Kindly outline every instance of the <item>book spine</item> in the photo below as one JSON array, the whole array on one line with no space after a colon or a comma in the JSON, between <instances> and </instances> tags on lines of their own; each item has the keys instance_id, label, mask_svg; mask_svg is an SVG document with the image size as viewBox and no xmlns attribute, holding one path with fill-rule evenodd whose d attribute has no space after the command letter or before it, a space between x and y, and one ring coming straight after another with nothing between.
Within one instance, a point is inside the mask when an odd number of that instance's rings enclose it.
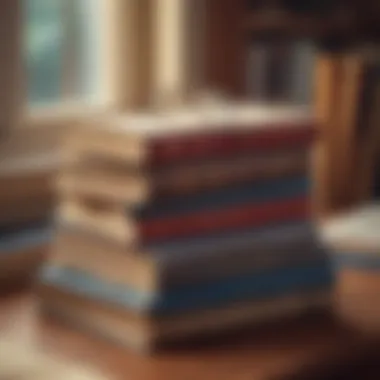
<instances>
[{"instance_id":1,"label":"book spine","mask_svg":"<svg viewBox=\"0 0 380 380\"><path fill-rule=\"evenodd\" d=\"M158 198L161 197L183 194L189 194L222 186L245 183L251 180L265 180L273 178L283 178L307 172L309 164L308 154L302 150L299 152L283 152L277 155L262 155L254 157L244 157L231 161L223 161L192 165L185 166L179 170L161 171L154 175L152 182L154 189L154 193Z\"/></svg>"},{"instance_id":2,"label":"book spine","mask_svg":"<svg viewBox=\"0 0 380 380\"><path fill-rule=\"evenodd\" d=\"M332 289L333 280L332 272L327 261L322 261L289 268L283 268L257 273L252 273L237 276L206 284L199 284L173 289L160 293L142 292L137 289L115 283L109 283L91 274L69 268L62 268L49 265L42 270L40 281L44 284L78 294L100 302L109 303L133 310L138 313L151 313L157 316L173 315L181 312L204 309L210 307L218 307L230 303L247 300L255 300L294 293L300 290L307 291Z\"/></svg>"},{"instance_id":3,"label":"book spine","mask_svg":"<svg viewBox=\"0 0 380 380\"><path fill-rule=\"evenodd\" d=\"M272 269L283 268L291 266L308 264L320 261L324 258L328 261L327 256L323 250L312 247L311 243L307 244L295 244L291 246L287 245L280 248L271 246L265 247L250 247L241 252L231 251L227 254L222 254L220 258L216 254L211 258L206 254L198 259L184 263L176 262L177 266L171 265L170 261L168 266L163 268L163 274L160 279L163 287L167 288L205 282L217 279L226 278L230 276L235 276L239 274L267 271ZM257 251L261 254L252 254Z\"/></svg>"},{"instance_id":4,"label":"book spine","mask_svg":"<svg viewBox=\"0 0 380 380\"><path fill-rule=\"evenodd\" d=\"M26 202L20 200L16 203L12 203L4 205L0 203L0 207L1 211L0 216L0 232L5 229L11 229L15 226L28 225L35 223L36 224L44 220L46 221L52 218L53 203L52 199L45 198L45 200L30 199Z\"/></svg>"},{"instance_id":5,"label":"book spine","mask_svg":"<svg viewBox=\"0 0 380 380\"><path fill-rule=\"evenodd\" d=\"M255 180L239 186L227 187L206 192L197 193L186 197L174 197L151 204L136 210L134 214L138 220L159 219L189 214L194 214L198 212L210 212L213 210L232 208L240 205L253 204L257 204L273 200L286 199L292 199L296 197L302 196L310 193L310 182L308 178L304 176L258 182ZM131 211L127 208L126 212Z\"/></svg>"},{"instance_id":6,"label":"book spine","mask_svg":"<svg viewBox=\"0 0 380 380\"><path fill-rule=\"evenodd\" d=\"M179 242L158 244L153 244L145 253L150 252L154 252L154 256L163 264L168 265L176 265L177 260L181 263L185 262L195 261L206 256L214 260L216 255L220 259L234 250L236 257L244 256L244 252L249 247L256 251L260 250L267 246L273 246L280 247L309 242L319 243L316 230L311 221L296 221L291 223L284 223L274 224L253 230L249 227L227 233L213 235L187 239Z\"/></svg>"},{"instance_id":7,"label":"book spine","mask_svg":"<svg viewBox=\"0 0 380 380\"><path fill-rule=\"evenodd\" d=\"M314 77L313 73L315 69L315 63L317 54L316 49L313 44L308 41L301 40L293 44L293 56L290 75L291 80L290 91L290 99L297 104L311 104L313 100L313 81Z\"/></svg>"},{"instance_id":8,"label":"book spine","mask_svg":"<svg viewBox=\"0 0 380 380\"><path fill-rule=\"evenodd\" d=\"M235 135L202 136L179 138L170 138L153 141L149 144L150 158L150 166L161 165L171 163L175 160L188 160L227 156L238 153L250 152L254 149L257 151L265 151L284 148L304 147L310 145L316 136L316 129L311 125L314 123L308 123L311 127L300 127L292 125L281 127L281 130L274 130L269 124L267 130L257 132L235 134Z\"/></svg>"},{"instance_id":9,"label":"book spine","mask_svg":"<svg viewBox=\"0 0 380 380\"><path fill-rule=\"evenodd\" d=\"M141 239L145 242L158 241L173 238L179 238L197 234L198 235L246 227L248 226L255 227L261 226L266 224L304 219L308 218L310 214L309 201L308 197L300 197L289 200L273 201L262 204L247 204L231 209L197 213L187 216L163 218L155 220L140 222L139 226Z\"/></svg>"},{"instance_id":10,"label":"book spine","mask_svg":"<svg viewBox=\"0 0 380 380\"><path fill-rule=\"evenodd\" d=\"M53 233L49 227L41 227L28 230L25 230L18 232L11 233L8 235L1 234L0 247L0 257L2 257L16 253L20 251L31 249L31 250L36 247L47 246L51 242Z\"/></svg>"},{"instance_id":11,"label":"book spine","mask_svg":"<svg viewBox=\"0 0 380 380\"><path fill-rule=\"evenodd\" d=\"M290 55L290 48L289 43L286 38L281 38L270 39L266 41L269 46L270 52L268 63L268 92L267 97L269 101L284 101L288 100L289 77Z\"/></svg>"}]
</instances>

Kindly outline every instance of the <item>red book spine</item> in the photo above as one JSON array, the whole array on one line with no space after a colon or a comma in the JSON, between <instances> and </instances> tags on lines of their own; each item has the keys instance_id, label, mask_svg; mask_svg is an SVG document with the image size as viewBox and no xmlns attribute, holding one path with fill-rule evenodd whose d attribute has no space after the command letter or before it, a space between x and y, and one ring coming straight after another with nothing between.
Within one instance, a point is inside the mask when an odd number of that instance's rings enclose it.
<instances>
[{"instance_id":1,"label":"red book spine","mask_svg":"<svg viewBox=\"0 0 380 380\"><path fill-rule=\"evenodd\" d=\"M268 128L268 130L254 131L247 133L226 134L206 136L171 138L160 140L153 142L150 148L151 154L151 162L153 165L169 163L175 160L187 159L208 158L215 156L226 156L238 152L243 153L253 149L262 151L265 150L308 145L313 141L316 133L314 128L297 127L297 128L289 126L277 129Z\"/></svg>"},{"instance_id":2,"label":"red book spine","mask_svg":"<svg viewBox=\"0 0 380 380\"><path fill-rule=\"evenodd\" d=\"M304 197L288 200L274 201L261 204L249 204L235 208L222 210L195 213L188 216L175 217L141 222L139 226L141 236L144 241L165 239L176 237L184 237L199 234L216 232L236 228L253 227L278 222L290 220L306 218L310 216L309 198Z\"/></svg>"}]
</instances>

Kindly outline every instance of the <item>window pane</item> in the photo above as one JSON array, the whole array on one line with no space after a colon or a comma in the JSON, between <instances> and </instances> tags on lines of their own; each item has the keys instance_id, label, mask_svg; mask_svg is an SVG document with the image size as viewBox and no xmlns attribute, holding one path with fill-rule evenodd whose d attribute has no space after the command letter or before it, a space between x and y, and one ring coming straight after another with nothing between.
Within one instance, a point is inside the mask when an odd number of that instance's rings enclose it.
<instances>
[{"instance_id":1,"label":"window pane","mask_svg":"<svg viewBox=\"0 0 380 380\"><path fill-rule=\"evenodd\" d=\"M58 100L61 95L61 78L63 58L62 58L64 39L63 17L62 0L26 0L26 46L28 98L30 102L35 103L53 102Z\"/></svg>"},{"instance_id":2,"label":"window pane","mask_svg":"<svg viewBox=\"0 0 380 380\"><path fill-rule=\"evenodd\" d=\"M98 73L96 62L97 54L97 36L99 15L98 8L99 0L24 0L26 13L26 28L25 28L28 98L30 104L46 104L55 103L63 100L86 99L92 97L97 89L96 80Z\"/></svg>"}]
</instances>

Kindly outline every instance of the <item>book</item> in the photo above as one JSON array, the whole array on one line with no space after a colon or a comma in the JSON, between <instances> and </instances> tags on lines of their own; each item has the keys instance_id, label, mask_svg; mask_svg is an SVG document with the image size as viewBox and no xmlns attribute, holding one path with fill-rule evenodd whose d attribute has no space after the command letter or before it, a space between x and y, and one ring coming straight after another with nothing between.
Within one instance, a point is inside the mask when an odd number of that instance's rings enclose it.
<instances>
[{"instance_id":1,"label":"book","mask_svg":"<svg viewBox=\"0 0 380 380\"><path fill-rule=\"evenodd\" d=\"M256 100L276 100L280 99L289 101L295 104L306 105L312 105L313 93L314 66L317 54L316 48L312 42L304 39L293 40L283 36L268 36L265 38L255 38L249 45L249 52L247 60L247 67L248 71L247 80L247 91L250 97Z\"/></svg>"},{"instance_id":2,"label":"book","mask_svg":"<svg viewBox=\"0 0 380 380\"><path fill-rule=\"evenodd\" d=\"M28 243L32 243L36 240L38 241L44 234L48 234L52 231L52 227L47 219L42 219L31 222L19 224L11 224L4 226L0 226L0 249L7 250L11 247L21 245Z\"/></svg>"},{"instance_id":3,"label":"book","mask_svg":"<svg viewBox=\"0 0 380 380\"><path fill-rule=\"evenodd\" d=\"M331 305L331 292L322 290L312 291L301 291L291 295L259 300L240 302L217 308L209 308L197 313L182 314L168 318L161 318L137 315L125 308L95 301L64 289L41 285L38 290L42 310L81 329L138 351L147 352L158 348L161 344L181 340L188 338L238 330L242 328L250 327L289 316L290 317L298 316L310 312L326 309Z\"/></svg>"},{"instance_id":4,"label":"book","mask_svg":"<svg viewBox=\"0 0 380 380\"><path fill-rule=\"evenodd\" d=\"M189 237L195 237L210 234L218 234L249 227L253 229L276 223L306 220L310 217L309 199L305 196L259 202L248 202L241 205L214 210L196 212L185 215L171 216L138 221L134 218L126 214L124 209L116 206L111 206L100 203L87 203L71 200L60 204L58 215L58 223L71 225L98 234L111 240L129 246L144 245L158 242L173 241Z\"/></svg>"},{"instance_id":5,"label":"book","mask_svg":"<svg viewBox=\"0 0 380 380\"><path fill-rule=\"evenodd\" d=\"M291 85L291 81L292 77L290 72L292 65L292 44L287 37L281 36L277 36L277 39L269 39L268 43L270 47L270 52L267 69L268 71L267 75L268 85L268 99L273 102L284 101L293 101L290 96L289 92Z\"/></svg>"},{"instance_id":6,"label":"book","mask_svg":"<svg viewBox=\"0 0 380 380\"><path fill-rule=\"evenodd\" d=\"M326 250L315 240L316 234L310 223L296 223L292 225L276 226L255 232L249 231L241 231L216 237L206 237L202 239L193 239L175 244L162 244L134 251L117 244L111 244L97 236L88 234L69 228L62 228L57 232L56 243L49 258L49 263L54 266L70 268L92 274L107 281L126 285L138 289L148 291L157 291L197 283L205 283L235 275L248 273L306 263L316 262L327 256Z\"/></svg>"},{"instance_id":7,"label":"book","mask_svg":"<svg viewBox=\"0 0 380 380\"><path fill-rule=\"evenodd\" d=\"M134 213L132 208L127 208L130 215L134 215L138 220L145 221L162 218L186 216L198 212L206 212L235 207L245 204L251 204L272 201L291 199L309 195L310 182L304 172L301 176L292 176L287 178L273 179L265 181L250 181L241 185L222 187L206 192L198 193L187 196L172 197L169 199L165 199L137 208Z\"/></svg>"},{"instance_id":8,"label":"book","mask_svg":"<svg viewBox=\"0 0 380 380\"><path fill-rule=\"evenodd\" d=\"M153 292L143 291L130 287L112 282L107 282L94 275L81 271L47 264L41 272L40 281L47 286L62 288L100 302L104 302L121 306L139 313L157 315L172 315L224 305L235 302L253 299L259 299L280 296L300 291L327 289L333 285L333 277L329 262L323 257L319 262L265 271L258 273L249 273L218 280L204 284L192 284L160 292Z\"/></svg>"},{"instance_id":9,"label":"book","mask_svg":"<svg viewBox=\"0 0 380 380\"><path fill-rule=\"evenodd\" d=\"M339 116L336 122L336 126L330 133L330 146L332 157L330 168L331 172L332 194L332 198L334 202L334 208L336 211L343 210L357 203L357 188L362 182L362 175L365 171L365 166L356 169L357 163L361 161L358 155L358 143L360 139L358 131L358 125L363 123L366 124L366 114L368 110L363 106L366 101L365 93L370 91L364 91L364 85L367 80L365 77L368 69L365 58L360 54L345 54L342 59L341 80L341 91L339 108Z\"/></svg>"},{"instance_id":10,"label":"book","mask_svg":"<svg viewBox=\"0 0 380 380\"><path fill-rule=\"evenodd\" d=\"M305 174L309 168L309 159L307 151L303 149L289 150L268 154L246 154L228 159L214 159L203 162L192 163L177 165L169 165L161 170L149 171L134 171L127 165L119 164L112 160L85 159L66 169L58 177L56 187L59 194L78 194L82 196L101 198L131 205L139 205L149 203L157 199L179 196L187 196L199 192L205 192L219 187L237 185L248 183L253 181L292 177Z\"/></svg>"},{"instance_id":11,"label":"book","mask_svg":"<svg viewBox=\"0 0 380 380\"><path fill-rule=\"evenodd\" d=\"M2 281L31 276L32 274L36 274L37 270L42 264L47 255L49 244L51 241L52 235L50 227L43 223L37 224L33 226L24 226L17 228L0 231L0 280Z\"/></svg>"},{"instance_id":12,"label":"book","mask_svg":"<svg viewBox=\"0 0 380 380\"><path fill-rule=\"evenodd\" d=\"M16 201L25 198L30 197L30 198L42 196L53 198L53 179L56 172L57 161L53 158L44 156L33 159L18 159L6 160L0 164L0 204Z\"/></svg>"},{"instance_id":13,"label":"book","mask_svg":"<svg viewBox=\"0 0 380 380\"><path fill-rule=\"evenodd\" d=\"M14 159L4 160L0 165L0 229L5 226L9 225L28 224L38 223L39 220L46 219L52 214L54 202L54 196L52 183L57 162L49 156L38 157L31 159Z\"/></svg>"},{"instance_id":14,"label":"book","mask_svg":"<svg viewBox=\"0 0 380 380\"><path fill-rule=\"evenodd\" d=\"M249 97L257 101L264 101L267 99L268 91L268 64L270 52L270 46L268 46L268 41L260 39L255 39L250 42L247 60L247 92Z\"/></svg>"},{"instance_id":15,"label":"book","mask_svg":"<svg viewBox=\"0 0 380 380\"><path fill-rule=\"evenodd\" d=\"M180 109L172 112L122 116L107 116L88 121L89 127L80 128L68 136L64 150L66 157L76 160L84 156L103 156L122 160L136 167L147 167L162 166L169 163L217 157L223 157L255 151L264 151L309 146L314 141L317 121L308 107L231 105L222 103L214 107L196 107L192 109Z\"/></svg>"},{"instance_id":16,"label":"book","mask_svg":"<svg viewBox=\"0 0 380 380\"><path fill-rule=\"evenodd\" d=\"M377 202L372 204L368 204L358 208L354 208L347 212L343 213L327 222L322 227L322 236L325 242L338 252L348 252L376 253L380 252L380 239L377 228L380 224L380 206Z\"/></svg>"},{"instance_id":17,"label":"book","mask_svg":"<svg viewBox=\"0 0 380 380\"><path fill-rule=\"evenodd\" d=\"M17 200L5 202L4 203L0 201L0 229L3 227L24 224L28 224L40 221L39 220L52 218L53 214L54 203L52 197L40 195L36 197L24 197Z\"/></svg>"},{"instance_id":18,"label":"book","mask_svg":"<svg viewBox=\"0 0 380 380\"><path fill-rule=\"evenodd\" d=\"M335 53L327 52L318 55L316 63L314 84L315 88L315 106L316 112L320 121L319 124L322 138L316 143L314 166L313 172L315 176L315 207L320 217L324 217L334 211L336 197L336 190L334 186L337 181L336 177L339 173L335 172L336 165L334 163L336 144L339 140L339 136L335 132L334 126L340 125L341 108L342 78L342 72L344 71L342 55Z\"/></svg>"},{"instance_id":19,"label":"book","mask_svg":"<svg viewBox=\"0 0 380 380\"><path fill-rule=\"evenodd\" d=\"M155 220L159 218L177 217L189 215L198 212L206 212L240 206L249 203L258 203L273 200L283 200L301 196L307 196L309 192L309 181L304 175L300 176L262 181L251 181L244 184L234 186L222 187L199 193L161 199L154 202L134 207L129 204L120 204L120 208L124 208L126 213L131 217L139 221L146 221ZM97 207L110 208L119 204L102 199L99 197L81 197L76 194L72 194L72 197L62 197L63 203L67 199L68 203L72 199L85 205Z\"/></svg>"},{"instance_id":20,"label":"book","mask_svg":"<svg viewBox=\"0 0 380 380\"><path fill-rule=\"evenodd\" d=\"M380 114L377 106L380 100L380 69L379 58L375 52L375 57L367 58L366 66L363 75L360 97L360 101L356 127L355 142L356 153L352 178L359 178L355 183L356 196L353 201L368 202L376 193L378 165L380 154L380 150L378 126Z\"/></svg>"},{"instance_id":21,"label":"book","mask_svg":"<svg viewBox=\"0 0 380 380\"><path fill-rule=\"evenodd\" d=\"M33 198L43 197L48 198L52 201L53 197L52 177L46 173L25 173L4 175L6 174L0 172L0 203L3 204L15 202L28 197Z\"/></svg>"},{"instance_id":22,"label":"book","mask_svg":"<svg viewBox=\"0 0 380 380\"><path fill-rule=\"evenodd\" d=\"M377 227L380 222L380 206L377 204L370 204L344 213L328 222L323 226L322 235L326 244L330 246L334 252L332 259L335 265L338 270L346 269L350 269L362 271L371 271L378 272L380 268L380 239L378 235Z\"/></svg>"},{"instance_id":23,"label":"book","mask_svg":"<svg viewBox=\"0 0 380 380\"><path fill-rule=\"evenodd\" d=\"M303 104L307 105L313 103L314 93L313 95L314 73L317 56L317 47L310 41L301 39L292 43L290 48L292 52L290 59L291 62L289 72L290 80L289 97L297 104Z\"/></svg>"}]
</instances>

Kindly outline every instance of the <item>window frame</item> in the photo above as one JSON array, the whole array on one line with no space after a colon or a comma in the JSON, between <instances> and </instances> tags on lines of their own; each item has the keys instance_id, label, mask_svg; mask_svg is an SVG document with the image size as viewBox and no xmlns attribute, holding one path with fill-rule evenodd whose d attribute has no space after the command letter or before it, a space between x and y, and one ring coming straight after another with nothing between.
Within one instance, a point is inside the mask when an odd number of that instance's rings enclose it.
<instances>
[{"instance_id":1,"label":"window frame","mask_svg":"<svg viewBox=\"0 0 380 380\"><path fill-rule=\"evenodd\" d=\"M10 122L8 145L12 142L18 146L28 146L27 153L33 151L33 146L46 147L52 142L52 136L57 136L51 149L55 149L62 133L66 131L70 125L76 125L89 116L96 115L100 112L116 110L120 111L135 110L148 104L151 100L157 73L156 68L152 66L154 50L154 33L155 13L157 4L156 0L138 0L134 1L118 0L100 0L99 11L101 15L102 25L99 32L99 85L101 96L95 102L84 102L76 100L60 102L53 106L30 108L27 102L26 92L23 88L25 81L15 87L22 95L17 102L17 115L19 119L18 123ZM18 47L15 57L18 63L13 66L15 77L22 78L23 73L22 14L22 0L4 0L15 10L14 19L18 21L16 30L10 31L12 39ZM197 76L201 86L207 82L207 75L198 67L196 72L189 75ZM203 5L205 0L197 0L197 6L206 9ZM192 38L199 38L199 29ZM202 14L203 23L209 21ZM0 151L4 144L0 138ZM202 49L207 50L206 44ZM206 56L201 58L208 60Z\"/></svg>"},{"instance_id":2,"label":"window frame","mask_svg":"<svg viewBox=\"0 0 380 380\"><path fill-rule=\"evenodd\" d=\"M91 102L75 99L43 107L30 107L27 101L25 88L24 57L25 46L23 40L24 22L22 0L2 0L2 16L8 21L1 24L4 32L0 35L7 37L0 47L0 53L7 57L5 67L0 65L0 83L7 83L12 95L12 107L6 102L0 102L0 159L9 159L57 151L62 135L73 125L77 125L90 116L113 110L126 110L147 104L150 81L147 74L146 80L139 84L137 80L152 69L147 65L140 65L148 53L150 37L146 12L150 10L151 0L126 1L122 0L100 0L99 11L102 17L102 26L99 32L99 92L101 96Z\"/></svg>"},{"instance_id":3,"label":"window frame","mask_svg":"<svg viewBox=\"0 0 380 380\"><path fill-rule=\"evenodd\" d=\"M77 68L81 63L81 58L76 54L79 48L72 43L72 38L69 37L64 40L64 52L61 75L64 86L61 100L47 104L35 105L30 105L25 95L22 101L21 107L22 120L21 127L37 126L39 118L43 125L49 124L53 126L56 119L59 125L60 120L69 119L79 116L83 108L83 115L87 115L90 109L96 112L100 109L111 108L116 102L116 94L111 87L111 83L114 69L109 58L110 54L114 53L101 48L88 59L96 61L97 69L95 69L97 76L96 90L93 97L87 96L75 95L75 88L77 80L81 70ZM99 45L107 45L111 39L115 38L110 27L116 20L108 9L121 0L97 0L97 8L94 13L99 17L102 16L102 25L105 26L91 29L97 29L95 38L100 41ZM73 5L78 0L65 0L64 17L69 18L73 11ZM86 2L91 5L92 0L81 0ZM73 62L76 68L73 70ZM25 88L23 93L26 94ZM14 0L20 2L22 0Z\"/></svg>"}]
</instances>

